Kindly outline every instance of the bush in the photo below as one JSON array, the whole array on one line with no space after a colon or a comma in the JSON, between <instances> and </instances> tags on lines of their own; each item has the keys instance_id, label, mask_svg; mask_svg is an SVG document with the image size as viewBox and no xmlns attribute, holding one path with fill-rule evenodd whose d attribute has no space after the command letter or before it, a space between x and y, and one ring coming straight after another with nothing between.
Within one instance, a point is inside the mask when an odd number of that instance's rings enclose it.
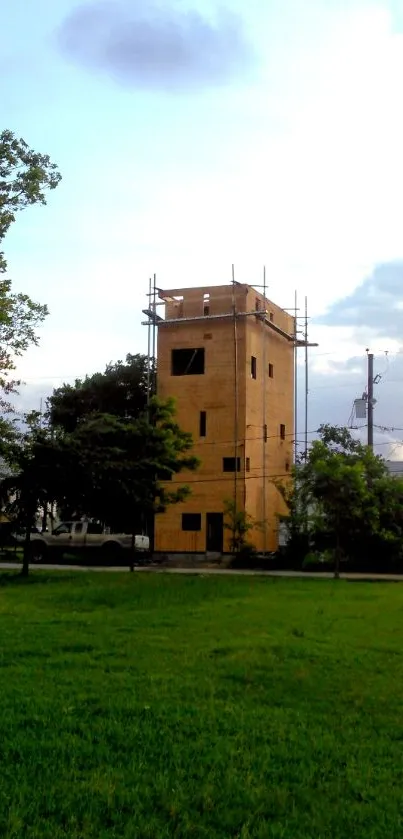
<instances>
[{"instance_id":1,"label":"bush","mask_svg":"<svg viewBox=\"0 0 403 839\"><path fill-rule=\"evenodd\" d=\"M312 551L305 555L302 564L302 570L311 571L324 571L333 570L334 564L334 560L330 551L326 551L322 553Z\"/></svg>"},{"instance_id":2,"label":"bush","mask_svg":"<svg viewBox=\"0 0 403 839\"><path fill-rule=\"evenodd\" d=\"M239 551L235 553L230 563L230 567L236 569L256 569L259 564L258 554L253 546L247 543L241 547Z\"/></svg>"}]
</instances>

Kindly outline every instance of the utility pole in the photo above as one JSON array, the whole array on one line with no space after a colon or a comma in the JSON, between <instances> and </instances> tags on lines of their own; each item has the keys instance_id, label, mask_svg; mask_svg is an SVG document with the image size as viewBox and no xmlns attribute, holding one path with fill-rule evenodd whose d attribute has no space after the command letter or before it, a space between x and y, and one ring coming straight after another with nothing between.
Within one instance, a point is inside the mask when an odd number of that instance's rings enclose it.
<instances>
[{"instance_id":1,"label":"utility pole","mask_svg":"<svg viewBox=\"0 0 403 839\"><path fill-rule=\"evenodd\" d=\"M367 443L369 448L373 449L373 419L374 401L373 396L374 374L374 354L367 351L368 367L367 401L368 405Z\"/></svg>"}]
</instances>

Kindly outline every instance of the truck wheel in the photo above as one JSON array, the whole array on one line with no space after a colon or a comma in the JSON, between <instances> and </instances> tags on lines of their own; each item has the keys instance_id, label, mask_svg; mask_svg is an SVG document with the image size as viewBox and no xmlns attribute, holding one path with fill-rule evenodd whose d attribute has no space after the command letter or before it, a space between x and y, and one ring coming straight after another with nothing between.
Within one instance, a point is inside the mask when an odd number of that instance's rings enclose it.
<instances>
[{"instance_id":1,"label":"truck wheel","mask_svg":"<svg viewBox=\"0 0 403 839\"><path fill-rule=\"evenodd\" d=\"M31 545L30 552L30 561L33 563L38 563L43 562L46 556L47 552L47 546L42 542L35 542Z\"/></svg>"},{"instance_id":2,"label":"truck wheel","mask_svg":"<svg viewBox=\"0 0 403 839\"><path fill-rule=\"evenodd\" d=\"M104 559L108 562L117 562L120 558L122 554L122 548L118 543L114 542L108 542L103 546L102 553Z\"/></svg>"}]
</instances>

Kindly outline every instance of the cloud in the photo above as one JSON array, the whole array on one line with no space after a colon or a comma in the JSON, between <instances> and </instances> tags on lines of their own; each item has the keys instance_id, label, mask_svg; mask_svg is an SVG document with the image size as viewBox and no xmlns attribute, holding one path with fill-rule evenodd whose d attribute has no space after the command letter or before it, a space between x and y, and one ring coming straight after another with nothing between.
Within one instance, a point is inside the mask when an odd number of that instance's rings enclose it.
<instances>
[{"instance_id":1,"label":"cloud","mask_svg":"<svg viewBox=\"0 0 403 839\"><path fill-rule=\"evenodd\" d=\"M326 314L317 319L317 323L324 325L353 327L358 330L364 328L370 329L373 335L392 338L401 341L403 333L403 260L380 265L375 268L371 276L367 278L350 294L331 305Z\"/></svg>"},{"instance_id":2,"label":"cloud","mask_svg":"<svg viewBox=\"0 0 403 839\"><path fill-rule=\"evenodd\" d=\"M225 83L240 74L244 75L255 64L255 55L244 34L241 21L236 15L225 12L218 13L214 21L196 10L175 10L167 0L159 8L151 1L135 0L123 2L96 2L84 4L73 10L63 22L58 33L58 40L62 50L83 65L106 72L122 83L145 89L179 90L212 86Z\"/></svg>"}]
</instances>

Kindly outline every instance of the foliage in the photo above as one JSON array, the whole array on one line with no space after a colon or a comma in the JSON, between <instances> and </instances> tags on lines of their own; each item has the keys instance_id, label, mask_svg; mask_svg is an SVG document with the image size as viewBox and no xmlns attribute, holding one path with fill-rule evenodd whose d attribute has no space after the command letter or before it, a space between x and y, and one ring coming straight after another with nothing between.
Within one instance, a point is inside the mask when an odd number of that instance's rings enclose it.
<instances>
[{"instance_id":1,"label":"foliage","mask_svg":"<svg viewBox=\"0 0 403 839\"><path fill-rule=\"evenodd\" d=\"M53 490L53 496L58 502L65 514L83 514L97 518L115 529L152 528L152 520L155 512L161 512L169 505L183 500L189 493L188 488L177 483L167 486L172 477L185 469L194 470L199 463L191 453L192 437L181 430L175 420L175 408L172 399L164 403L153 397L147 407L148 375L149 371L151 393L155 385L155 372L152 366L148 372L146 356L128 354L126 360L108 364L104 373L98 373L55 390L48 403L47 419L50 431L47 444L54 462L59 465L57 483Z\"/></svg>"},{"instance_id":2,"label":"foliage","mask_svg":"<svg viewBox=\"0 0 403 839\"><path fill-rule=\"evenodd\" d=\"M2 687L0 695L0 733L2 748L2 795L0 799L0 835L6 839L114 839L128 837L273 839L329 838L396 839L401 836L401 746L403 733L400 686L403 678L403 587L360 583L336 587L331 581L153 575L33 573L28 582L1 586Z\"/></svg>"},{"instance_id":3,"label":"foliage","mask_svg":"<svg viewBox=\"0 0 403 839\"><path fill-rule=\"evenodd\" d=\"M82 418L73 431L67 433L59 428L41 427L33 416L29 429L15 447L13 460L14 474L3 483L3 490L16 492L14 503L18 519L28 524L40 506L56 502L62 515L68 518L86 516L97 519L114 530L133 533L143 529L155 512L161 512L169 505L183 500L189 492L187 486L177 483L169 484L169 479L185 469L194 470L198 465L197 459L191 454L192 442L191 435L181 430L175 421L174 403L170 401L163 403L153 397L147 413L132 419L94 412Z\"/></svg>"},{"instance_id":4,"label":"foliage","mask_svg":"<svg viewBox=\"0 0 403 839\"><path fill-rule=\"evenodd\" d=\"M234 499L227 499L224 503L224 528L230 532L230 552L239 554L241 552L245 554L249 553L253 548L247 537L256 526L256 524L252 516L242 509L237 506Z\"/></svg>"},{"instance_id":5,"label":"foliage","mask_svg":"<svg viewBox=\"0 0 403 839\"><path fill-rule=\"evenodd\" d=\"M188 495L188 488L175 483L170 490L163 482L184 469L194 470L199 462L190 452L193 443L190 435L182 431L174 420L175 409L172 401L161 403L155 398L151 401L148 415L144 414L137 419L126 419L108 414L91 414L78 425L75 431L53 443L62 454L65 464L67 456L67 470L70 477L61 500L77 514L85 514L98 519L114 529L132 532L133 528L144 528L145 523L154 512L163 512L167 505L179 502ZM55 497L60 498L60 489Z\"/></svg>"},{"instance_id":6,"label":"foliage","mask_svg":"<svg viewBox=\"0 0 403 839\"><path fill-rule=\"evenodd\" d=\"M285 550L281 550L291 562L291 564L300 567L303 557L309 552L311 540L310 531L306 511L308 507L308 500L305 496L305 487L299 480L299 473L296 468L288 480L285 482L275 478L273 482L281 495L288 511L288 514L279 516L279 521L285 528L287 535L287 542Z\"/></svg>"},{"instance_id":7,"label":"foliage","mask_svg":"<svg viewBox=\"0 0 403 839\"><path fill-rule=\"evenodd\" d=\"M23 139L19 139L10 130L5 130L0 135L0 242L2 242L11 225L15 221L16 213L31 205L38 204L46 204L46 191L55 189L61 180L61 176L55 164L51 163L49 156L38 153L31 149ZM3 253L0 252L0 272L5 272L7 266Z\"/></svg>"},{"instance_id":8,"label":"foliage","mask_svg":"<svg viewBox=\"0 0 403 839\"><path fill-rule=\"evenodd\" d=\"M0 495L3 508L7 515L14 521L15 529L24 531L26 535L23 560L23 574L27 576L29 565L29 535L40 507L46 508L49 500L49 486L55 481L55 463L47 451L45 434L39 426L39 413L33 411L26 419L26 427L22 432L13 427L14 435L10 436L4 448L4 456L8 466L8 471L2 478L0 485Z\"/></svg>"},{"instance_id":9,"label":"foliage","mask_svg":"<svg viewBox=\"0 0 403 839\"><path fill-rule=\"evenodd\" d=\"M46 203L46 191L54 189L58 184L61 177L55 165L51 163L48 156L36 153L22 140L9 131L3 131L0 135L0 245L19 211L31 205ZM0 412L11 412L11 406L7 398L10 393L14 392L19 382L10 378L10 374L15 370L15 359L24 352L32 343L36 344L38 340L36 330L47 314L47 307L33 301L25 294L12 292L10 279L1 279L0 284L0 387L4 394L0 398ZM0 250L0 273L5 273L7 266L4 253ZM5 420L3 419L0 433L4 430Z\"/></svg>"},{"instance_id":10,"label":"foliage","mask_svg":"<svg viewBox=\"0 0 403 839\"><path fill-rule=\"evenodd\" d=\"M2 279L0 283L0 387L4 394L0 396L0 410L11 414L12 408L7 397L16 390L21 381L8 378L15 369L15 358L23 354L31 344L38 344L38 338L35 331L45 318L48 312L47 307L31 300L27 295L20 293L11 293L11 281Z\"/></svg>"},{"instance_id":11,"label":"foliage","mask_svg":"<svg viewBox=\"0 0 403 839\"><path fill-rule=\"evenodd\" d=\"M374 554L382 553L387 561L395 561L403 557L403 481L389 475L384 461L373 453L371 449L354 439L348 429L325 425L320 428L320 438L314 441L305 458L294 468L293 485L279 488L288 506L290 515L288 521L289 532L295 543L306 541L311 550L322 552L330 548L334 553L337 574L341 559L349 559L359 567L368 564Z\"/></svg>"},{"instance_id":12,"label":"foliage","mask_svg":"<svg viewBox=\"0 0 403 839\"><path fill-rule=\"evenodd\" d=\"M77 379L73 385L65 384L54 391L48 402L48 415L51 426L60 428L69 433L75 430L78 425L92 414L105 414L123 419L137 419L144 413L147 403L147 356L127 354L126 360L108 364L103 373L96 373L82 380ZM150 391L154 393L155 379L153 367L150 368Z\"/></svg>"}]
</instances>

